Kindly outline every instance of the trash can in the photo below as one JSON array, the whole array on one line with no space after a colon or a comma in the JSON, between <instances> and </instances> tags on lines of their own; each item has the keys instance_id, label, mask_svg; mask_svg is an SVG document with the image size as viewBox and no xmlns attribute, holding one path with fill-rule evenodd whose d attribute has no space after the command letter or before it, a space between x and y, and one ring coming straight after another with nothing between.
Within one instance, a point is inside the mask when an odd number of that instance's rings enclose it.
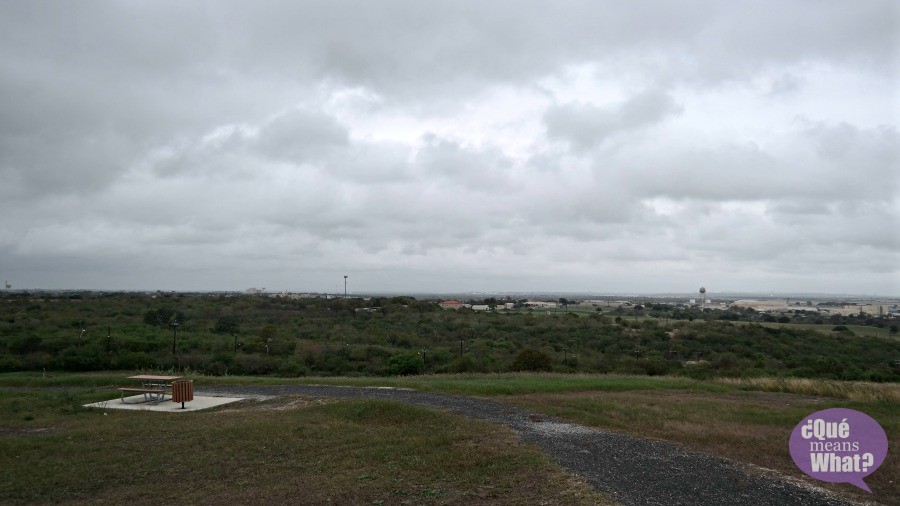
<instances>
[{"instance_id":1,"label":"trash can","mask_svg":"<svg viewBox=\"0 0 900 506\"><path fill-rule=\"evenodd\" d=\"M183 410L185 408L184 403L193 400L194 397L193 392L193 380L177 380L172 382L172 401L177 403L181 401Z\"/></svg>"}]
</instances>

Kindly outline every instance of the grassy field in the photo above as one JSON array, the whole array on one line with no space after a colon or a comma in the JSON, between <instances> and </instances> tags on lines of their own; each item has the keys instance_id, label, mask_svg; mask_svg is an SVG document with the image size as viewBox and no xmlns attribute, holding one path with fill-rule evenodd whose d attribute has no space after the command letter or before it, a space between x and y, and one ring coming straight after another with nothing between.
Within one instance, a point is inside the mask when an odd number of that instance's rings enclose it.
<instances>
[{"instance_id":1,"label":"grassy field","mask_svg":"<svg viewBox=\"0 0 900 506\"><path fill-rule=\"evenodd\" d=\"M110 398L110 390L85 387L50 390L7 390L0 392L0 503L222 504L591 504L611 504L579 478L567 474L536 448L518 444L514 434L508 429L426 409L381 401L319 401L301 398L283 398L263 402L245 401L215 410L175 415L81 408L82 403Z\"/></svg>"},{"instance_id":2,"label":"grassy field","mask_svg":"<svg viewBox=\"0 0 900 506\"><path fill-rule=\"evenodd\" d=\"M383 377L311 377L289 378L258 376L205 376L178 372L196 380L198 386L303 384L359 386L386 386L461 395L482 396L498 396L541 393L598 391L671 390L685 390L697 392L723 393L747 391L790 393L822 397L830 399L900 403L900 384L788 378L721 378L707 381L674 376L603 375L545 373L447 374ZM174 373L173 369L86 373L56 373L22 372L0 374L0 387L120 387L124 377L138 373Z\"/></svg>"},{"instance_id":3,"label":"grassy field","mask_svg":"<svg viewBox=\"0 0 900 506\"><path fill-rule=\"evenodd\" d=\"M843 407L863 411L878 420L889 436L889 447L898 448L900 429L897 404L884 402L852 402L789 394L753 392L718 393L664 390L619 392L589 392L530 394L507 397L505 401L529 409L557 416L573 422L639 437L672 441L699 452L752 464L798 478L804 477L790 458L787 442L795 425L812 412L832 407ZM866 480L879 501L890 503L889 498L900 498L900 490L896 478L900 473L897 456L889 456L880 469ZM817 483L845 496L871 501L872 496L849 485Z\"/></svg>"},{"instance_id":4,"label":"grassy field","mask_svg":"<svg viewBox=\"0 0 900 506\"><path fill-rule=\"evenodd\" d=\"M837 325L830 323L817 324L813 323L788 323L766 322L753 322L766 327L775 328L783 327L801 330L811 330L828 334L835 334L832 329ZM873 326L846 324L844 326L851 331L857 336L867 336L891 339L900 340L900 334L891 334L888 327L881 328ZM752 322L735 321L734 325L746 325Z\"/></svg>"},{"instance_id":5,"label":"grassy field","mask_svg":"<svg viewBox=\"0 0 900 506\"><path fill-rule=\"evenodd\" d=\"M274 404L244 402L245 407L192 414L187 417L148 417L142 413L110 412L106 415L79 407L81 403L108 398L127 371L87 374L16 373L0 375L1 465L15 472L0 483L0 502L88 501L100 496L116 502L153 502L154 473L127 468L128 461L141 457L157 464L168 482L181 470L198 470L188 486L191 496L166 491L163 502L205 502L249 501L252 493L281 501L299 487L311 503L336 502L400 504L465 503L592 503L603 499L547 461L537 450L513 444L514 435L501 428L412 407L369 401L314 402L281 400ZM509 373L370 378L193 377L198 385L324 384L397 387L464 395L486 396L579 423L621 433L676 442L694 450L768 468L790 476L805 479L790 459L787 444L792 428L809 413L834 406L860 410L877 419L887 433L892 450L900 447L900 385L797 379L754 378L701 381L676 377L616 376ZM879 502L890 503L900 497L900 459L893 450L881 468L866 480ZM816 483L859 500L874 498L850 485ZM156 446L143 434L157 433L163 442ZM39 479L24 480L35 469L42 469ZM204 463L221 461L221 468L207 469ZM515 483L528 483L531 487L520 490ZM363 491L351 497L349 489Z\"/></svg>"}]
</instances>

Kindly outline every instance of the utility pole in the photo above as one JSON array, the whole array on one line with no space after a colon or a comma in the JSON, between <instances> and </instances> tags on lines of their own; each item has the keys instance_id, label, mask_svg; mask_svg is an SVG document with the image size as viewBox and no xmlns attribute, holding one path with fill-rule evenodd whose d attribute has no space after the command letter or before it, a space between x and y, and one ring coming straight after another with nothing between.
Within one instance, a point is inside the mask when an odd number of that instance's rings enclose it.
<instances>
[{"instance_id":1,"label":"utility pole","mask_svg":"<svg viewBox=\"0 0 900 506\"><path fill-rule=\"evenodd\" d=\"M107 344L106 348L107 356L108 361L110 357L111 332L111 325L108 324Z\"/></svg>"},{"instance_id":2,"label":"utility pole","mask_svg":"<svg viewBox=\"0 0 900 506\"><path fill-rule=\"evenodd\" d=\"M176 319L172 324L173 332L173 345L172 350L173 354L176 354L176 345L177 331L177 327L179 324Z\"/></svg>"},{"instance_id":3,"label":"utility pole","mask_svg":"<svg viewBox=\"0 0 900 506\"><path fill-rule=\"evenodd\" d=\"M346 299L348 294L347 291L347 287L348 275L344 275L344 298Z\"/></svg>"}]
</instances>

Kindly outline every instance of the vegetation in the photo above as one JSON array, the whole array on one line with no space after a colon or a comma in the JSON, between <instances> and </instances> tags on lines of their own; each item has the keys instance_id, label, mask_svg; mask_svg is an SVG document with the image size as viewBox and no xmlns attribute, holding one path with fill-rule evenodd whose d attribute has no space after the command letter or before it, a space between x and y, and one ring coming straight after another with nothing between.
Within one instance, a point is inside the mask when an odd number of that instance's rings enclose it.
<instances>
[{"instance_id":1,"label":"vegetation","mask_svg":"<svg viewBox=\"0 0 900 506\"><path fill-rule=\"evenodd\" d=\"M82 403L110 398L110 390L64 389L55 390L0 392L0 465L5 470L0 481L0 504L98 503L131 504L240 504L259 503L324 504L611 504L581 479L569 475L536 448L518 444L513 432L502 427L422 408L382 401L320 401L292 396L263 402L246 401L210 411L169 415L141 412L81 408Z\"/></svg>"},{"instance_id":2,"label":"vegetation","mask_svg":"<svg viewBox=\"0 0 900 506\"><path fill-rule=\"evenodd\" d=\"M900 340L893 338L886 320L864 316L835 316L820 325L806 320L823 318L806 310L789 318L790 323L766 322L764 316L751 311L711 311L660 304L599 310L578 308L568 300L559 312L525 310L519 300L512 303L519 308L508 312L441 311L435 301L419 301L409 297L378 297L370 299L311 298L300 299L212 294L66 293L13 293L0 297L0 371L176 369L212 375L345 376L379 376L532 370L572 373L605 373L683 376L693 378L734 377L789 377L890 382L900 381ZM884 333L875 338L858 331L861 326Z\"/></svg>"},{"instance_id":3,"label":"vegetation","mask_svg":"<svg viewBox=\"0 0 900 506\"><path fill-rule=\"evenodd\" d=\"M897 401L897 391L892 394L881 393L878 397L893 396L893 401L852 401L792 394L745 391L702 392L660 388L653 390L632 390L599 392L565 392L517 395L503 400L528 409L557 416L572 422L639 437L665 440L678 443L692 450L758 466L800 479L805 479L789 455L787 443L796 424L813 412L832 407L841 407L862 411L876 419L888 434L888 446L893 449L900 443L900 405ZM861 501L878 501L886 504L900 496L900 483L896 479L900 471L900 459L888 458L877 471L865 479L874 495L847 484L831 484L816 481L815 485ZM813 385L819 380L804 380L811 389L827 391L829 385ZM870 384L871 391L888 386Z\"/></svg>"},{"instance_id":4,"label":"vegetation","mask_svg":"<svg viewBox=\"0 0 900 506\"><path fill-rule=\"evenodd\" d=\"M114 387L121 384L123 373L18 373L0 374L0 428L0 464L9 471L0 480L0 503L34 503L98 501L148 503L170 502L222 503L267 501L307 503L430 504L595 504L605 500L546 460L538 451L517 445L514 436L505 429L443 413L393 403L288 397L261 402L248 401L210 411L166 416L128 411L85 409L82 404L116 397ZM792 428L809 413L834 406L860 410L877 419L887 432L891 449L900 446L900 385L825 380L768 378L697 380L681 377L510 373L340 378L192 377L201 385L306 383L406 387L429 391L486 396L579 423L639 437L669 440L701 452L762 466L799 479L806 479L790 460L786 445ZM889 458L867 481L874 491L873 497L846 484L816 483L849 498L883 501L900 495L899 460ZM137 455L156 471L133 467ZM178 487L159 487L160 482L182 484Z\"/></svg>"},{"instance_id":5,"label":"vegetation","mask_svg":"<svg viewBox=\"0 0 900 506\"><path fill-rule=\"evenodd\" d=\"M519 351L516 355L511 365L511 369L515 371L548 371L552 370L552 360L549 355L540 351L528 348Z\"/></svg>"},{"instance_id":6,"label":"vegetation","mask_svg":"<svg viewBox=\"0 0 900 506\"><path fill-rule=\"evenodd\" d=\"M825 317L805 310L778 318L750 311L710 310L653 304L624 308L583 308L563 299L559 311L531 311L515 300L511 312L442 311L435 302L403 297L363 299L301 299L209 294L78 293L7 293L0 298L0 386L20 388L0 390L0 464L9 471L0 481L0 502L33 503L98 501L147 503L170 502L299 502L447 504L600 503L607 500L547 461L537 450L514 445L514 436L504 429L414 407L371 401L318 401L289 398L163 418L150 418L139 413L86 410L80 404L111 398L126 370L178 371L207 385L301 383L401 387L466 395L501 396L501 400L580 423L643 437L666 439L706 453L757 464L802 478L784 449L789 432L801 417L826 406L859 409L876 418L888 432L891 448L900 444L900 346L894 322L864 315ZM868 481L879 498L900 496L900 486L887 479L900 470L891 459ZM827 485L845 496L865 498L848 485ZM155 471L128 466L137 452ZM179 482L182 487L158 487L159 482Z\"/></svg>"}]
</instances>

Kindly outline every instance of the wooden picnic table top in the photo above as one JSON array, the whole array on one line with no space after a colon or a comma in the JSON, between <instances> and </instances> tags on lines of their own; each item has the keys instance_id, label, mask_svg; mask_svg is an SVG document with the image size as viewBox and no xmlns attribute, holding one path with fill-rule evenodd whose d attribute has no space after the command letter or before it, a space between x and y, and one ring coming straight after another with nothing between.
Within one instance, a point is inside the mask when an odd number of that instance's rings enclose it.
<instances>
[{"instance_id":1,"label":"wooden picnic table top","mask_svg":"<svg viewBox=\"0 0 900 506\"><path fill-rule=\"evenodd\" d=\"M128 379L132 379L146 381L172 381L177 380L181 378L181 376L171 376L149 375L136 375L134 376L129 376Z\"/></svg>"}]
</instances>

